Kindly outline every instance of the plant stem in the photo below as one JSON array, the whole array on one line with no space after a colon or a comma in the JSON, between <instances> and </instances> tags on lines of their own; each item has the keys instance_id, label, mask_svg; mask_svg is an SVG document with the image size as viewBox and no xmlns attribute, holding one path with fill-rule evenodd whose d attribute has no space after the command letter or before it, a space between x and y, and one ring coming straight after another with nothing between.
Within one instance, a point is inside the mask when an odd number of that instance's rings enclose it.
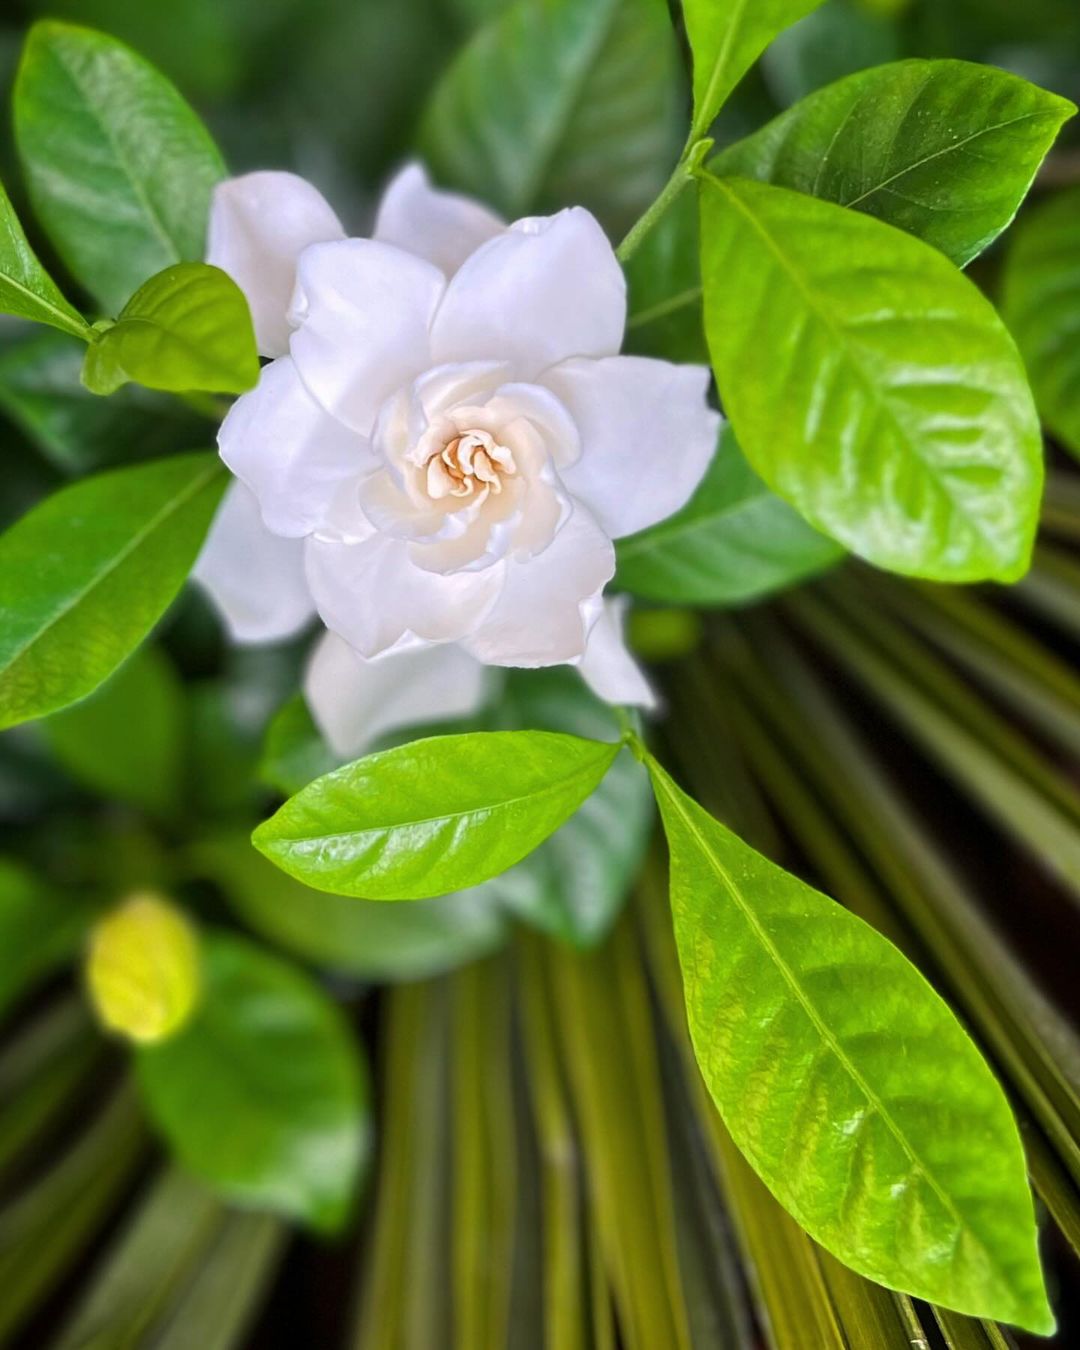
<instances>
[{"instance_id":1,"label":"plant stem","mask_svg":"<svg viewBox=\"0 0 1080 1350\"><path fill-rule=\"evenodd\" d=\"M675 200L692 180L699 166L713 144L711 140L696 140L690 139L670 178L655 200L635 223L617 248L616 254L622 264L626 264Z\"/></svg>"}]
</instances>

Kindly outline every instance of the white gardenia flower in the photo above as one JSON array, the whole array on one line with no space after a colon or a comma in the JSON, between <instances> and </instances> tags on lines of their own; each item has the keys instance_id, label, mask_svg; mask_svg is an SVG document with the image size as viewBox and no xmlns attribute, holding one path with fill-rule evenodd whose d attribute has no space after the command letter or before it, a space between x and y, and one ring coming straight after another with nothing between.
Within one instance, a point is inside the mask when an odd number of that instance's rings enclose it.
<instances>
[{"instance_id":1,"label":"white gardenia flower","mask_svg":"<svg viewBox=\"0 0 1080 1350\"><path fill-rule=\"evenodd\" d=\"M461 197L434 191L417 165L397 175L380 204L373 239L346 239L333 212L313 187L289 173L259 173L225 182L215 192L207 258L231 274L249 299L261 353L270 358L257 387L237 401L220 430L221 457L254 496L277 550L273 586L284 600L295 592L279 575L286 553L326 626L349 646L352 666L399 659L433 645L457 648L447 661L522 667L573 662L611 702L650 702L648 687L622 642L620 616L603 611L602 592L615 571L613 540L644 528L682 507L701 478L716 447L720 418L707 404L708 369L618 354L625 324L625 283L613 250L594 218L580 207L506 226L487 210ZM252 632L265 603L254 598L264 570L252 544L246 576L216 585L229 551L220 537L200 562L199 577L214 593L225 592ZM334 683L310 673L307 691ZM222 509L240 517L233 490ZM388 679L388 666L367 678Z\"/></svg>"}]
</instances>

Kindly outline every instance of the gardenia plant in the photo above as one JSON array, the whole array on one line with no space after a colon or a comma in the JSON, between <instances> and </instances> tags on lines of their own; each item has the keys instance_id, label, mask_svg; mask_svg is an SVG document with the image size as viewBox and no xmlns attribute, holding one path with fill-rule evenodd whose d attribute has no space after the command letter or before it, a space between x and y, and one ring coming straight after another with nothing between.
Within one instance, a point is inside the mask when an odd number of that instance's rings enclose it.
<instances>
[{"instance_id":1,"label":"gardenia plant","mask_svg":"<svg viewBox=\"0 0 1080 1350\"><path fill-rule=\"evenodd\" d=\"M447 904L559 870L564 853L625 832L631 872L640 836L622 807L652 787L670 854L670 899L693 1047L706 1085L735 1143L778 1200L819 1243L868 1278L948 1308L1051 1332L1021 1140L1001 1087L954 1014L905 957L873 928L753 850L672 781L631 706L654 702L621 633L629 595L675 604L741 601L792 584L849 551L878 567L938 582L1015 581L1029 565L1043 475L1040 429L1023 361L1002 319L962 269L1008 226L1071 105L1006 72L955 62L903 62L863 72L811 95L752 136L717 150L708 134L726 98L766 45L815 0L738 4L683 0L693 64L692 124L669 179L615 251L591 213L574 203L508 224L473 197L495 200L510 218L547 141L547 120L507 76L523 23L545 24L541 55L573 39L574 6L510 12L439 83L420 140L435 178L472 196L436 191L418 163L403 168L381 199L371 239L351 238L313 186L276 171L230 179L206 131L169 84L130 51L102 35L55 23L33 30L17 80L16 134L36 217L93 308L84 316L43 269L6 197L0 197L0 302L10 314L50 325L86 343L83 383L104 397L131 383L177 395L220 422L219 452L189 452L89 476L46 497L0 538L0 727L41 719L93 694L145 640L194 570L241 642L268 642L322 623L303 686L321 738L286 704L270 756L288 797L253 833L254 846L289 876L334 895L401 904L445 896ZM97 933L93 985L106 1022L153 1046L139 1051L141 1096L179 1158L226 1194L330 1228L341 1222L360 1161L359 1073L331 1002L230 934L204 933L201 966L185 919L152 896ZM286 1037L333 1108L246 1126L260 1142L226 1173L214 1143L233 1126L191 1090L190 1059L202 1064L196 985L217 1018L277 988L290 1008ZM1018 276L1010 303L1039 379L1059 355L1037 336L1038 284ZM554 718L538 709L535 667L561 666L571 692ZM574 667L615 711L566 714L581 693ZM402 726L458 718L445 734L401 740ZM272 1085L276 1056L252 1036L250 1060ZM737 539L728 517L750 505L754 527ZM400 743L357 759L361 748L393 729ZM305 1159L335 1158L313 1181ZM287 1166L272 1130L290 1130Z\"/></svg>"}]
</instances>

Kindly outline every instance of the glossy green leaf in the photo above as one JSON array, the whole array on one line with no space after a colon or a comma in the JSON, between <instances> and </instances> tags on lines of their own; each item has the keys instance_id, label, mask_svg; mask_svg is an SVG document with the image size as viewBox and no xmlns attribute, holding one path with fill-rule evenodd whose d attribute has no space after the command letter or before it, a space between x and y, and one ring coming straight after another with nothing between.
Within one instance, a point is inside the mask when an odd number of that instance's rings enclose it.
<instances>
[{"instance_id":1,"label":"glossy green leaf","mask_svg":"<svg viewBox=\"0 0 1080 1350\"><path fill-rule=\"evenodd\" d=\"M438 83L420 127L420 150L437 177L512 216L575 204L588 206L614 231L628 227L658 193L677 154L681 106L678 58L667 7L663 0L519 0L483 25Z\"/></svg>"},{"instance_id":2,"label":"glossy green leaf","mask_svg":"<svg viewBox=\"0 0 1080 1350\"><path fill-rule=\"evenodd\" d=\"M702 185L702 260L707 336L724 405L748 460L769 486L796 507L810 523L880 567L941 581L1016 580L1027 569L1037 521L1043 471L1041 435L1031 394L1016 348L990 303L943 255L917 239L857 212L770 185L705 176Z\"/></svg>"},{"instance_id":3,"label":"glossy green leaf","mask_svg":"<svg viewBox=\"0 0 1080 1350\"><path fill-rule=\"evenodd\" d=\"M1023 221L1009 250L1004 273L1003 313L1025 359L1039 408L1049 427L1075 455L1080 456L1080 188L1073 187L1040 206Z\"/></svg>"},{"instance_id":4,"label":"glossy green leaf","mask_svg":"<svg viewBox=\"0 0 1080 1350\"><path fill-rule=\"evenodd\" d=\"M400 906L330 894L312 889L281 872L255 850L246 835L202 841L191 853L195 866L220 885L231 908L262 937L318 967L371 980L392 981L425 978L488 954L502 944L508 932L500 897L484 887Z\"/></svg>"},{"instance_id":5,"label":"glossy green leaf","mask_svg":"<svg viewBox=\"0 0 1080 1350\"><path fill-rule=\"evenodd\" d=\"M485 884L480 895L495 894L504 906L526 922L578 948L592 947L608 933L636 878L651 835L652 797L646 774L631 755L619 755L596 790L554 834L509 871ZM599 740L618 738L620 728L612 709L591 693L577 672L566 667L512 672L498 712L505 721L520 729L566 732Z\"/></svg>"},{"instance_id":6,"label":"glossy green leaf","mask_svg":"<svg viewBox=\"0 0 1080 1350\"><path fill-rule=\"evenodd\" d=\"M182 803L185 738L185 710L182 686L173 667L161 651L149 646L139 651L88 699L45 720L41 727L53 754L77 781L109 798L134 804L166 816Z\"/></svg>"},{"instance_id":7,"label":"glossy green leaf","mask_svg":"<svg viewBox=\"0 0 1080 1350\"><path fill-rule=\"evenodd\" d=\"M251 317L245 297L233 280L221 269L201 263L181 263L168 268L145 283L126 304L116 323L100 332L87 350L82 382L95 394L109 395L130 380L149 388L174 392L198 391L240 393L252 387L258 379L259 365Z\"/></svg>"},{"instance_id":8,"label":"glossy green leaf","mask_svg":"<svg viewBox=\"0 0 1080 1350\"><path fill-rule=\"evenodd\" d=\"M691 500L676 514L638 534L617 542L617 585L643 598L664 602L703 605L733 605L755 600L819 573L844 555L839 544L814 530L788 504L771 492L745 461L729 425L725 426L716 456Z\"/></svg>"},{"instance_id":9,"label":"glossy green leaf","mask_svg":"<svg viewBox=\"0 0 1080 1350\"><path fill-rule=\"evenodd\" d=\"M68 268L109 313L115 313L144 280L176 262L202 259L211 189L225 174L224 164L205 128L172 85L128 47L101 32L45 20L30 30L14 90L16 140L35 211Z\"/></svg>"},{"instance_id":10,"label":"glossy green leaf","mask_svg":"<svg viewBox=\"0 0 1080 1350\"><path fill-rule=\"evenodd\" d=\"M176 595L197 555L226 481L216 455L198 453L105 473L64 488L33 509L0 537L0 728L54 712L90 694L145 637Z\"/></svg>"},{"instance_id":11,"label":"glossy green leaf","mask_svg":"<svg viewBox=\"0 0 1080 1350\"><path fill-rule=\"evenodd\" d=\"M729 147L709 163L712 173L769 182L864 211L929 242L962 267L985 248L1011 223L1061 125L1077 111L1072 103L1002 70L966 62L909 60L862 71L809 96L751 136Z\"/></svg>"},{"instance_id":12,"label":"glossy green leaf","mask_svg":"<svg viewBox=\"0 0 1080 1350\"><path fill-rule=\"evenodd\" d=\"M76 336L86 338L89 330L85 321L63 296L32 250L5 190L0 185L0 312L47 324Z\"/></svg>"},{"instance_id":13,"label":"glossy green leaf","mask_svg":"<svg viewBox=\"0 0 1080 1350\"><path fill-rule=\"evenodd\" d=\"M144 461L164 451L177 452L207 439L209 424L175 399L130 385L107 401L92 395L80 379L86 348L84 342L55 333L42 332L0 350L0 409L30 438L51 463L67 475L77 476L126 462Z\"/></svg>"},{"instance_id":14,"label":"glossy green leaf","mask_svg":"<svg viewBox=\"0 0 1080 1350\"><path fill-rule=\"evenodd\" d=\"M691 141L704 135L731 92L768 45L778 34L817 8L823 0L720 0L683 0L683 14L693 56L694 111Z\"/></svg>"},{"instance_id":15,"label":"glossy green leaf","mask_svg":"<svg viewBox=\"0 0 1080 1350\"><path fill-rule=\"evenodd\" d=\"M0 856L0 1013L5 1012L12 1002L33 982L76 954L95 910L83 897L59 893L14 859Z\"/></svg>"},{"instance_id":16,"label":"glossy green leaf","mask_svg":"<svg viewBox=\"0 0 1080 1350\"><path fill-rule=\"evenodd\" d=\"M371 1145L367 1081L358 1046L340 1010L306 975L247 941L222 932L205 935L205 987L201 1007L183 1031L171 1040L138 1052L138 1079L149 1114L182 1164L229 1200L293 1216L323 1231L339 1229L350 1211Z\"/></svg>"},{"instance_id":17,"label":"glossy green leaf","mask_svg":"<svg viewBox=\"0 0 1080 1350\"><path fill-rule=\"evenodd\" d=\"M864 922L751 849L682 792L654 760L649 762L671 855L671 899L692 1040L707 1086L737 1144L780 1202L816 1240L851 1267L874 1280L951 1308L1049 1334L1055 1329L1039 1267L1033 1209L1020 1140L1004 1094L967 1034L942 1000L899 952Z\"/></svg>"},{"instance_id":18,"label":"glossy green leaf","mask_svg":"<svg viewBox=\"0 0 1080 1350\"><path fill-rule=\"evenodd\" d=\"M599 785L620 746L543 732L497 732L434 737L368 756L320 778L294 796L252 834L254 844L281 869L317 889L378 900L421 899L468 888L506 871L557 829Z\"/></svg>"}]
</instances>

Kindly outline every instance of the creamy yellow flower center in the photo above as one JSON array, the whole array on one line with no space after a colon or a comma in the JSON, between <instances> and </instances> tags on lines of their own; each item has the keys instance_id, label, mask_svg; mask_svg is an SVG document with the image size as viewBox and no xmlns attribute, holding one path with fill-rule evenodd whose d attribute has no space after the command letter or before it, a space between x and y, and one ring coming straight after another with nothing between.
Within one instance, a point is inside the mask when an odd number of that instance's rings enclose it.
<instances>
[{"instance_id":1,"label":"creamy yellow flower center","mask_svg":"<svg viewBox=\"0 0 1080 1350\"><path fill-rule=\"evenodd\" d=\"M425 466L426 488L430 497L437 500L449 496L469 498L476 494L501 494L504 476L513 476L517 471L513 455L507 447L497 442L488 431L472 430L454 437L440 450L431 455Z\"/></svg>"}]
</instances>

